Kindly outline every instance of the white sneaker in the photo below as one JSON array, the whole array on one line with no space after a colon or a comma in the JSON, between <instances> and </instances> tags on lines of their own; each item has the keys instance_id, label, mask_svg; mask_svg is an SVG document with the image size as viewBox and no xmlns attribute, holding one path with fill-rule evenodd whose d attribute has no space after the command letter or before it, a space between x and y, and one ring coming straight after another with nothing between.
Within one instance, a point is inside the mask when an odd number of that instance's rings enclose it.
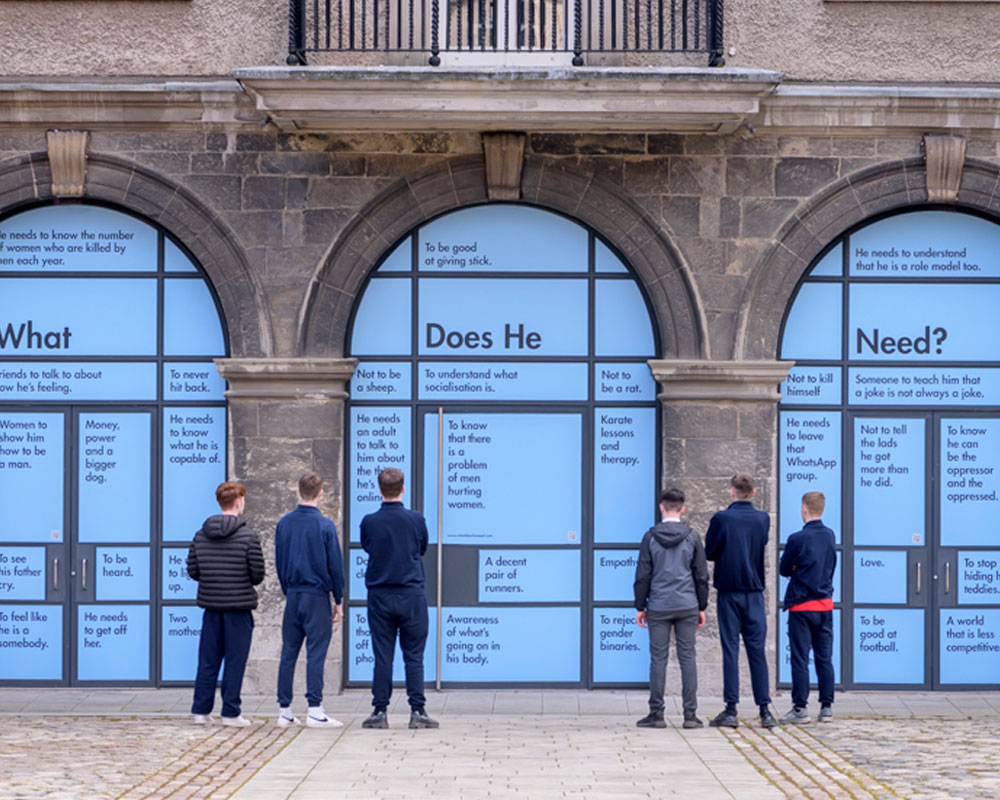
<instances>
[{"instance_id":1,"label":"white sneaker","mask_svg":"<svg viewBox=\"0 0 1000 800\"><path fill-rule=\"evenodd\" d=\"M331 717L327 716L322 706L316 707L309 707L306 720L306 727L315 728L338 728L343 726L343 723Z\"/></svg>"},{"instance_id":2,"label":"white sneaker","mask_svg":"<svg viewBox=\"0 0 1000 800\"><path fill-rule=\"evenodd\" d=\"M210 715L204 714L193 714L193 721L195 724L199 724L203 725L208 724L214 724L214 719Z\"/></svg>"},{"instance_id":3,"label":"white sneaker","mask_svg":"<svg viewBox=\"0 0 1000 800\"><path fill-rule=\"evenodd\" d=\"M241 715L234 717L227 717L223 716L221 719L224 726L241 727L249 726L253 723Z\"/></svg>"},{"instance_id":4,"label":"white sneaker","mask_svg":"<svg viewBox=\"0 0 1000 800\"><path fill-rule=\"evenodd\" d=\"M279 727L286 727L300 724L298 719L293 714L289 707L280 707L276 721L276 725Z\"/></svg>"}]
</instances>

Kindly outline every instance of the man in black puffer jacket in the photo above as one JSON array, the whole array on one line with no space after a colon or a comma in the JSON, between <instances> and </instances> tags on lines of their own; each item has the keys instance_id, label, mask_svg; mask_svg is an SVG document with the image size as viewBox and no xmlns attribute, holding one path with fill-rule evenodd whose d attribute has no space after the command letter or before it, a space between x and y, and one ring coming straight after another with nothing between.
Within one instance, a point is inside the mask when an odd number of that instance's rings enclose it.
<instances>
[{"instance_id":1,"label":"man in black puffer jacket","mask_svg":"<svg viewBox=\"0 0 1000 800\"><path fill-rule=\"evenodd\" d=\"M223 725L248 726L249 721L242 717L240 693L254 626L252 612L259 602L254 587L263 581L265 569L262 550L258 537L240 516L245 508L245 486L235 482L225 482L216 489L216 497L222 512L206 519L190 546L187 562L188 575L198 582L197 603L204 611L192 708L195 723L208 723L214 702L216 683L221 663L225 665L221 684Z\"/></svg>"},{"instance_id":2,"label":"man in black puffer jacket","mask_svg":"<svg viewBox=\"0 0 1000 800\"><path fill-rule=\"evenodd\" d=\"M705 551L698 534L679 519L684 510L685 497L681 489L666 489L660 496L661 522L647 531L641 542L634 586L636 622L649 630L650 671L650 713L636 723L638 727L666 728L664 717L664 689L671 631L675 631L678 660L681 669L684 728L700 728L703 724L697 716L697 676L695 642L695 631L704 625L708 596L708 577Z\"/></svg>"}]
</instances>

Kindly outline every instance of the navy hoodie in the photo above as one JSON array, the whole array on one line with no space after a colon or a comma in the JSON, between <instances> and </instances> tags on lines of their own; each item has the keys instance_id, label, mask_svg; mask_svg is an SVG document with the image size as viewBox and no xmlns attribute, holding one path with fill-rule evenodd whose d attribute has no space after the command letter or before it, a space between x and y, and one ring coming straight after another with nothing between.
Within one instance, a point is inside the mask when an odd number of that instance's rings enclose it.
<instances>
[{"instance_id":1,"label":"navy hoodie","mask_svg":"<svg viewBox=\"0 0 1000 800\"><path fill-rule=\"evenodd\" d=\"M733 501L728 508L718 512L713 516L706 535L705 546L707 559L715 562L713 585L720 592L762 592L765 585L765 569L764 560L770 522L767 513L757 510L750 501Z\"/></svg>"},{"instance_id":2,"label":"navy hoodie","mask_svg":"<svg viewBox=\"0 0 1000 800\"><path fill-rule=\"evenodd\" d=\"M344 581L344 570L341 550L334 523L320 512L317 507L300 504L277 523L275 539L276 570L283 593L287 594L299 592L325 596L332 592L336 604L340 605L343 597Z\"/></svg>"},{"instance_id":3,"label":"navy hoodie","mask_svg":"<svg viewBox=\"0 0 1000 800\"><path fill-rule=\"evenodd\" d=\"M361 545L370 557L365 577L366 587L370 590L386 590L408 593L423 593L425 589L425 576L422 558L427 548L429 538L424 517L418 512L408 509L399 501L385 501L379 510L364 517L360 524Z\"/></svg>"},{"instance_id":4,"label":"navy hoodie","mask_svg":"<svg viewBox=\"0 0 1000 800\"><path fill-rule=\"evenodd\" d=\"M786 610L792 606L808 601L833 598L833 576L837 561L834 533L818 519L805 523L802 530L791 535L787 542L780 561L779 570L781 575L790 578L784 598L784 606Z\"/></svg>"}]
</instances>

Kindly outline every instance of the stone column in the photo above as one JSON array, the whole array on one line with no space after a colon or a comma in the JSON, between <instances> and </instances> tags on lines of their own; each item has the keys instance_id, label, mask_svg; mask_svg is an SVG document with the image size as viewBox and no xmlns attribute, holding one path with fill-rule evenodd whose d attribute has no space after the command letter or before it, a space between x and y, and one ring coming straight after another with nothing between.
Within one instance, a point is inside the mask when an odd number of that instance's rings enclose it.
<instances>
[{"instance_id":1,"label":"stone column","mask_svg":"<svg viewBox=\"0 0 1000 800\"><path fill-rule=\"evenodd\" d=\"M344 490L344 431L346 384L355 371L357 359L337 358L232 358L215 360L220 374L228 383L229 475L247 486L247 519L261 539L267 566L266 579L259 589L260 603L255 616L256 628L244 686L245 693L275 693L284 602L274 569L274 531L277 520L296 505L297 480L305 471L314 470L324 478L324 493L320 509L337 523L340 536ZM342 658L342 625L336 625L325 672L327 694L341 692L343 681ZM295 680L296 703L300 702L305 690L303 649Z\"/></svg>"},{"instance_id":2,"label":"stone column","mask_svg":"<svg viewBox=\"0 0 1000 800\"><path fill-rule=\"evenodd\" d=\"M792 361L730 361L650 360L649 367L662 388L658 397L662 404L663 487L676 485L687 493L687 521L704 537L712 513L729 504L729 480L735 472L744 471L754 476L757 486L756 506L772 514L771 539L766 556L767 582L765 594L769 623L767 643L772 686L776 683L775 637L777 585L776 557L777 465L776 459L778 386L793 365ZM722 697L722 668L713 590L708 611L708 622L698 638L699 695ZM748 671L741 657L741 701L744 708L752 708ZM671 659L667 691L680 693L680 680ZM710 715L721 709L703 709Z\"/></svg>"}]
</instances>

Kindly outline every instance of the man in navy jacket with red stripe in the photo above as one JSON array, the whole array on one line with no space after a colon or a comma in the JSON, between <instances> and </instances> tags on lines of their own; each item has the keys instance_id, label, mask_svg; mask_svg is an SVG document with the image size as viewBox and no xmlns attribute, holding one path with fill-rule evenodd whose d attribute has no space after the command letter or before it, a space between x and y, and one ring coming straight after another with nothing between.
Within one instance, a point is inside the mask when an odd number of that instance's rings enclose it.
<instances>
[{"instance_id":1,"label":"man in navy jacket with red stripe","mask_svg":"<svg viewBox=\"0 0 1000 800\"><path fill-rule=\"evenodd\" d=\"M789 612L788 631L791 659L793 708L779 721L783 723L804 724L811 721L806 709L810 687L808 661L810 647L813 652L821 706L819 722L832 722L832 705L834 697L834 673L832 661L833 617L833 576L837 561L834 533L822 523L821 517L825 507L825 496L820 492L807 492L802 499L801 515L804 525L802 530L790 536L781 557L779 569L781 575L790 578L784 598L784 609Z\"/></svg>"}]
</instances>

